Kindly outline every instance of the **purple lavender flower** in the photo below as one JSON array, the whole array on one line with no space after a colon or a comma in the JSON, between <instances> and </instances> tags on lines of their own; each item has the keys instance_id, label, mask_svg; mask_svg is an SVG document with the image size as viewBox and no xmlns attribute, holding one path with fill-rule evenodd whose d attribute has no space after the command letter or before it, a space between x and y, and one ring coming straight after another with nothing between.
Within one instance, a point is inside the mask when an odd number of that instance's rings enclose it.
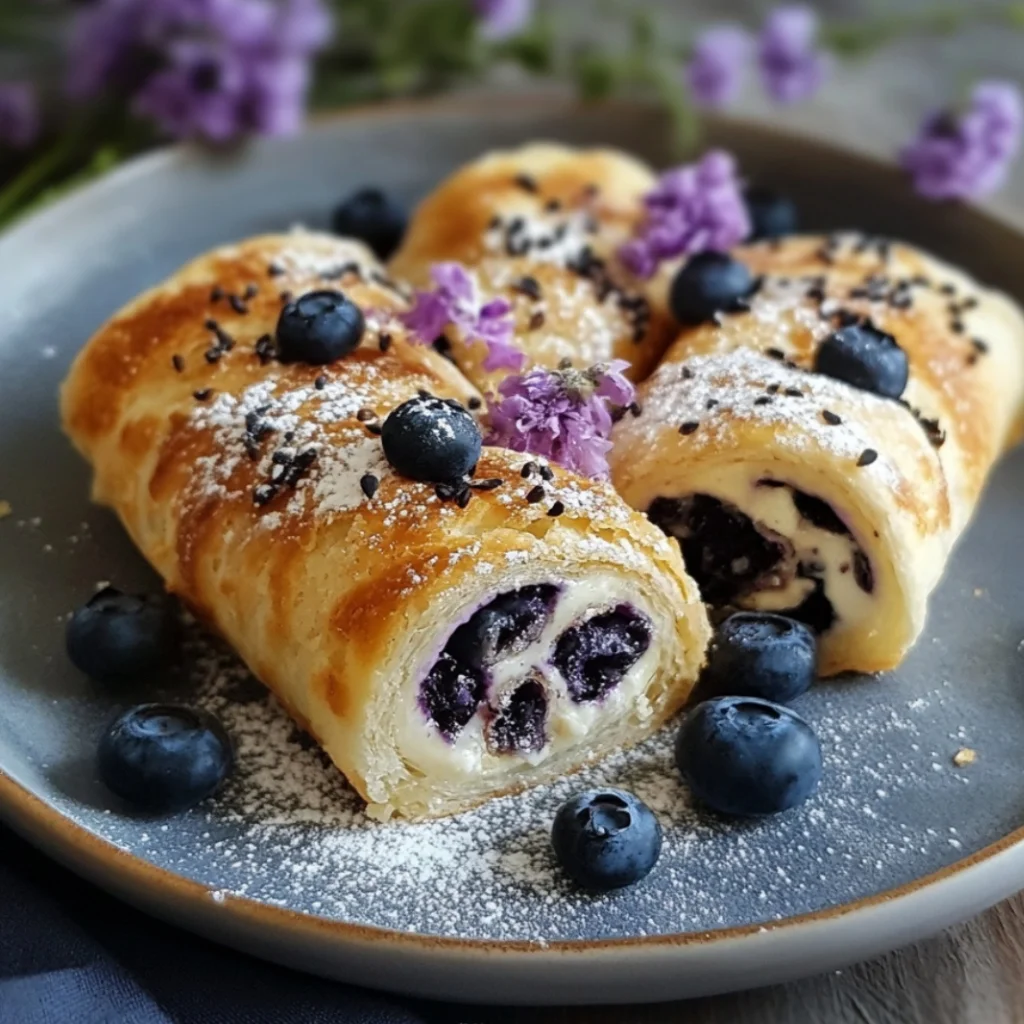
<instances>
[{"instance_id":1,"label":"purple lavender flower","mask_svg":"<svg viewBox=\"0 0 1024 1024\"><path fill-rule=\"evenodd\" d=\"M499 384L500 401L489 399L490 433L488 444L544 456L569 469L590 477L606 477L608 472L607 453L612 446L609 438L613 423L609 404L625 406L634 401L635 389L621 373L629 364L622 359L583 370L564 366L558 370L535 369L521 376L509 376Z\"/></svg>"},{"instance_id":2,"label":"purple lavender flower","mask_svg":"<svg viewBox=\"0 0 1024 1024\"><path fill-rule=\"evenodd\" d=\"M986 195L1002 185L1019 148L1024 127L1024 104L1019 87L1012 82L982 81L974 87L968 109L958 117L951 111L933 113L924 122L916 139L906 146L900 154L901 165L912 175L915 189L925 197L938 200L975 198Z\"/></svg>"},{"instance_id":3,"label":"purple lavender flower","mask_svg":"<svg viewBox=\"0 0 1024 1024\"><path fill-rule=\"evenodd\" d=\"M818 31L818 16L811 7L795 5L778 7L770 13L763 26L759 42L759 60L763 84L770 97L780 103L787 104L803 101L811 97L822 85L828 73L829 61L825 54L816 48Z\"/></svg>"},{"instance_id":4,"label":"purple lavender flower","mask_svg":"<svg viewBox=\"0 0 1024 1024\"><path fill-rule=\"evenodd\" d=\"M534 0L472 0L473 9L479 19L479 30L482 37L491 41L499 41L520 33L530 21L533 14Z\"/></svg>"},{"instance_id":5,"label":"purple lavender flower","mask_svg":"<svg viewBox=\"0 0 1024 1024\"><path fill-rule=\"evenodd\" d=\"M430 270L435 289L417 292L414 307L400 318L420 343L431 344L451 325L458 329L467 343L478 341L486 345L487 354L482 367L488 372L499 369L520 369L525 361L525 354L514 345L514 327L511 305L501 297L481 304L475 279L460 263L446 262L434 265Z\"/></svg>"},{"instance_id":6,"label":"purple lavender flower","mask_svg":"<svg viewBox=\"0 0 1024 1024\"><path fill-rule=\"evenodd\" d=\"M72 94L85 99L110 89L135 95L135 111L154 120L168 135L223 141L244 133L281 134L295 129L301 122L310 74L310 58L328 39L332 23L322 0L98 0L78 15L72 35L69 86Z\"/></svg>"},{"instance_id":7,"label":"purple lavender flower","mask_svg":"<svg viewBox=\"0 0 1024 1024\"><path fill-rule=\"evenodd\" d=\"M36 92L28 82L11 81L0 84L0 145L15 148L25 148L31 145L39 135L40 123Z\"/></svg>"},{"instance_id":8,"label":"purple lavender flower","mask_svg":"<svg viewBox=\"0 0 1024 1024\"><path fill-rule=\"evenodd\" d=\"M744 68L753 47L749 34L740 26L726 23L709 27L697 37L691 60L684 72L692 100L698 107L713 108L722 108L734 101L742 83Z\"/></svg>"},{"instance_id":9,"label":"purple lavender flower","mask_svg":"<svg viewBox=\"0 0 1024 1024\"><path fill-rule=\"evenodd\" d=\"M709 250L722 251L729 249L749 235L751 226L733 156L723 151L713 149L695 164L681 166L664 173L653 190L644 197L646 216L637 236L619 249L620 258L633 273L645 278L652 276L661 262L686 254Z\"/></svg>"}]
</instances>

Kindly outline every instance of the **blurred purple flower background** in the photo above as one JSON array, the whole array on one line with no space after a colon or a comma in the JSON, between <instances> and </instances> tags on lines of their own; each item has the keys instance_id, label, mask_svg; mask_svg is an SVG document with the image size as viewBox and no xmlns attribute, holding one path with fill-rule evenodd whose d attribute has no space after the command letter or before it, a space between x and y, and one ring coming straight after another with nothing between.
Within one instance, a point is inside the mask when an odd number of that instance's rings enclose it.
<instances>
[{"instance_id":1,"label":"blurred purple flower background","mask_svg":"<svg viewBox=\"0 0 1024 1024\"><path fill-rule=\"evenodd\" d=\"M133 96L133 110L153 120L163 133L176 138L198 138L221 143L251 132L273 136L294 131L302 122L310 79L310 59L329 41L333 22L321 0L98 0L79 14L74 27L69 58L68 87L71 94L85 99L104 91L122 90Z\"/></svg>"},{"instance_id":2,"label":"blurred purple flower background","mask_svg":"<svg viewBox=\"0 0 1024 1024\"><path fill-rule=\"evenodd\" d=\"M530 22L534 12L534 0L473 0L473 8L480 21L480 33L486 39L498 41L508 38L524 30Z\"/></svg>"},{"instance_id":3,"label":"blurred purple flower background","mask_svg":"<svg viewBox=\"0 0 1024 1024\"><path fill-rule=\"evenodd\" d=\"M1020 147L1024 116L1024 106L1020 89L1015 83L1002 81L982 81L974 87L966 110L959 115L950 110L935 112L926 118L917 137L903 149L900 157L902 165L911 175L918 193L937 200L965 199L986 196L1004 183L1012 162Z\"/></svg>"},{"instance_id":4,"label":"blurred purple flower background","mask_svg":"<svg viewBox=\"0 0 1024 1024\"><path fill-rule=\"evenodd\" d=\"M34 142L40 130L40 119L36 94L31 84L27 82L9 82L0 85L0 144L16 148L25 148Z\"/></svg>"},{"instance_id":5,"label":"blurred purple flower background","mask_svg":"<svg viewBox=\"0 0 1024 1024\"><path fill-rule=\"evenodd\" d=\"M763 85L769 96L779 103L790 104L806 100L815 94L824 82L828 72L829 60L827 55L818 49L819 18L812 8L801 6L780 6L769 14L762 29L759 42L759 61Z\"/></svg>"},{"instance_id":6,"label":"blurred purple flower background","mask_svg":"<svg viewBox=\"0 0 1024 1024\"><path fill-rule=\"evenodd\" d=\"M711 26L697 37L690 62L684 71L691 98L696 106L713 109L725 107L735 101L740 90L748 61L754 49L753 38L740 25L721 24Z\"/></svg>"}]
</instances>

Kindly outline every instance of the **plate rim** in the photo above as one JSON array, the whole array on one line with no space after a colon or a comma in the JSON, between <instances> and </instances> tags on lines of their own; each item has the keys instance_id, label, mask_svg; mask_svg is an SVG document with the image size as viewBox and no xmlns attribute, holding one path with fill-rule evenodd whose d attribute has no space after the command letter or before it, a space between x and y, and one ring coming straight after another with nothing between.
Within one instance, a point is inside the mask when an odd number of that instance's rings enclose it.
<instances>
[{"instance_id":1,"label":"plate rim","mask_svg":"<svg viewBox=\"0 0 1024 1024\"><path fill-rule=\"evenodd\" d=\"M766 936L794 935L823 928L833 934L842 920L885 908L894 909L928 889L944 907L930 916L936 930L988 908L1024 886L1024 825L970 855L910 882L846 903L774 921L702 931L602 939L551 940L467 938L404 931L315 915L217 889L187 878L121 848L78 823L35 794L0 766L0 818L48 855L102 887L186 928L216 912L224 929L240 933L254 924L276 935L336 944L436 954L500 954L529 960L557 956L560 961L653 950L678 955L688 949L764 942ZM569 114L584 107L577 101L541 92L497 99L460 96L370 104L311 117L306 131L336 124L428 113L434 115L495 114L496 104L502 113ZM198 149L181 143L141 155L46 207L23 216L0 235L0 252L16 244L22 231L38 230L51 219L59 220L72 207L137 175L156 172L196 158ZM821 139L809 131L768 125L752 118L718 117L710 119L757 137L808 146L869 167L873 173L893 178L900 172L893 163L858 148ZM1024 225L1003 212L969 203L961 209L991 230L1007 233L1024 242ZM615 99L602 105L612 116L651 108L651 103ZM954 896L971 892L987 877L986 896L965 910ZM228 161L257 147L287 145L291 140L258 140L238 152L215 157ZM1017 870L997 873L993 862L1010 854ZM804 973L819 973L821 960ZM835 966L851 961L838 958Z\"/></svg>"}]
</instances>

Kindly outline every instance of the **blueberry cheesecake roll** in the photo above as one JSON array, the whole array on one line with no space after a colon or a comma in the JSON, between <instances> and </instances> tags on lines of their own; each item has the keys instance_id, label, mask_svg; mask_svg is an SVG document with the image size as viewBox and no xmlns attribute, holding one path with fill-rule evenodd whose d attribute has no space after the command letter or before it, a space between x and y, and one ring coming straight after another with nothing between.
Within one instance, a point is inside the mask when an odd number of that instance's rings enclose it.
<instances>
[{"instance_id":1,"label":"blueberry cheesecake roll","mask_svg":"<svg viewBox=\"0 0 1024 1024\"><path fill-rule=\"evenodd\" d=\"M538 366L552 369L566 360L578 368L622 358L631 364L630 376L638 380L648 374L672 337L673 327L667 316L653 317L641 284L620 265L616 253L642 215L642 198L655 182L651 170L630 156L613 150L579 150L551 144L531 144L516 150L494 152L462 168L431 193L414 213L400 249L389 264L393 273L431 295L435 306L439 295L451 303L453 267L461 270L462 315L434 322L429 316L412 324L416 330L451 356L482 391L492 391L505 375ZM499 310L514 347L495 347L493 333L466 319L465 308Z\"/></svg>"},{"instance_id":2,"label":"blueberry cheesecake roll","mask_svg":"<svg viewBox=\"0 0 1024 1024\"><path fill-rule=\"evenodd\" d=\"M924 627L928 597L941 576L951 549L970 517L992 464L1015 434L1024 394L1024 319L1014 302L916 249L856 234L749 245L729 255L696 255L675 274L666 297L683 330L658 369L638 391L639 416L625 416L613 434L612 480L627 501L681 542L687 566L712 606L777 611L808 623L819 632L823 673L882 670L898 665Z\"/></svg>"},{"instance_id":3,"label":"blueberry cheesecake roll","mask_svg":"<svg viewBox=\"0 0 1024 1024\"><path fill-rule=\"evenodd\" d=\"M610 750L643 738L682 704L700 668L708 633L706 614L673 542L620 499L608 484L586 480L538 457L482 444L474 388L436 351L411 343L389 313L403 308L403 298L361 245L314 235L258 238L202 257L118 313L83 349L62 388L64 428L94 467L94 497L116 510L134 540L175 593L229 642L381 817L443 815L568 772Z\"/></svg>"}]
</instances>

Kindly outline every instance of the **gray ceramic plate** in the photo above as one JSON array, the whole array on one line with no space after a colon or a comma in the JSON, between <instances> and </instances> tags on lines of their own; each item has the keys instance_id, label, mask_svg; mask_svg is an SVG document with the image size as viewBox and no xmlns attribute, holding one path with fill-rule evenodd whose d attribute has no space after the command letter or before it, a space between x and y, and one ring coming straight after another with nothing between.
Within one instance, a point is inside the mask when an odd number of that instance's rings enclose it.
<instances>
[{"instance_id":1,"label":"gray ceramic plate","mask_svg":"<svg viewBox=\"0 0 1024 1024\"><path fill-rule=\"evenodd\" d=\"M88 474L57 430L56 389L75 350L119 304L210 245L295 223L322 224L333 201L355 185L375 181L411 201L458 164L487 149L537 137L619 145L659 161L665 127L649 108L624 107L581 111L548 101L505 106L397 108L321 123L293 142L256 145L242 155L213 161L183 149L149 156L19 225L0 240L0 496L14 507L0 529L0 811L43 849L133 902L206 935L309 971L405 991L478 1001L640 1001L696 995L772 982L833 968L897 946L975 912L1024 886L1024 711L1019 503L1024 491L1024 459L1012 456L998 471L933 603L928 634L897 674L824 684L800 705L819 730L828 760L827 779L811 804L781 819L739 827L697 816L673 774L666 735L589 775L633 788L654 805L666 827L666 850L653 876L630 891L588 899L561 884L551 862L545 835L556 805L579 781L503 801L460 819L418 826L371 827L340 780L226 654L197 639L180 669L120 693L97 688L74 672L62 654L63 619L102 579L144 588L156 583L111 516L88 505ZM919 242L1023 297L1024 237L974 211L918 203L892 170L811 143L740 125L721 125L715 140L734 149L748 173L798 196L810 227L856 226ZM240 745L240 772L216 802L169 821L140 820L115 805L93 776L97 734L118 707L160 694L203 700L224 714ZM958 770L951 759L962 746L978 750L976 764Z\"/></svg>"}]
</instances>

